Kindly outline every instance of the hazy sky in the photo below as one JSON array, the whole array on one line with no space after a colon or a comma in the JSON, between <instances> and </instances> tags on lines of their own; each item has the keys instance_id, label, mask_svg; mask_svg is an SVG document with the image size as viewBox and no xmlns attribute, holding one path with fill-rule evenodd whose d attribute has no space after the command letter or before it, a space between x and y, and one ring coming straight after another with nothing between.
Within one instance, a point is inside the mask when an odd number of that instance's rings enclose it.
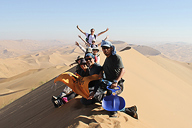
<instances>
[{"instance_id":1,"label":"hazy sky","mask_svg":"<svg viewBox=\"0 0 192 128\"><path fill-rule=\"evenodd\" d=\"M83 36L76 27L78 25L83 31L90 32L90 28L95 28L96 33L103 31L107 28L109 28L108 32L97 38L99 40L103 40L108 34L110 40L121 40L130 43L142 43L165 42L185 42L192 43L192 4L191 0L120 0L97 0L93 1L89 0L0 0L0 40L32 39L34 40L55 39L73 41L80 41L77 35L79 34Z\"/></svg>"}]
</instances>

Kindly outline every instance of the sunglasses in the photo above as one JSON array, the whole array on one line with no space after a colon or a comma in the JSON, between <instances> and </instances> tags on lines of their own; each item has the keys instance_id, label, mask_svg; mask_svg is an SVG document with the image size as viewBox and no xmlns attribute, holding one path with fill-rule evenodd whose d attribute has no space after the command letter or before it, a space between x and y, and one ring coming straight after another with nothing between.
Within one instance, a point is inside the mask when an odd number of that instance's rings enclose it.
<instances>
[{"instance_id":1,"label":"sunglasses","mask_svg":"<svg viewBox=\"0 0 192 128\"><path fill-rule=\"evenodd\" d=\"M92 58L89 58L85 59L86 61L90 60L90 62Z\"/></svg>"},{"instance_id":2,"label":"sunglasses","mask_svg":"<svg viewBox=\"0 0 192 128\"><path fill-rule=\"evenodd\" d=\"M102 49L109 49L111 47L102 47Z\"/></svg>"},{"instance_id":3,"label":"sunglasses","mask_svg":"<svg viewBox=\"0 0 192 128\"><path fill-rule=\"evenodd\" d=\"M83 64L79 64L82 65L86 65L86 63L81 63Z\"/></svg>"}]
</instances>

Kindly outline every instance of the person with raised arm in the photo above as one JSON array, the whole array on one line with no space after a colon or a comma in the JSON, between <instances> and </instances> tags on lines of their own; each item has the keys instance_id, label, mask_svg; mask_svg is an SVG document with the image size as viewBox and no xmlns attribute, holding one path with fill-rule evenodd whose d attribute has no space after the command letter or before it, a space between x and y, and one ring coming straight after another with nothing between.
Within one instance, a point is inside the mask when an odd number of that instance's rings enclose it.
<instances>
[{"instance_id":1,"label":"person with raised arm","mask_svg":"<svg viewBox=\"0 0 192 128\"><path fill-rule=\"evenodd\" d=\"M108 28L104 31L101 32L97 34L93 34L95 33L95 29L92 28L90 31L92 33L89 34L80 29L78 25L77 24L77 29L81 32L86 36L86 40L88 44L89 42L90 46L92 44L92 40L95 39L102 34L108 31L110 29Z\"/></svg>"},{"instance_id":2,"label":"person with raised arm","mask_svg":"<svg viewBox=\"0 0 192 128\"><path fill-rule=\"evenodd\" d=\"M86 49L79 43L76 41L75 44L76 45L85 53L86 53Z\"/></svg>"},{"instance_id":3,"label":"person with raised arm","mask_svg":"<svg viewBox=\"0 0 192 128\"><path fill-rule=\"evenodd\" d=\"M92 44L87 43L80 35L77 36L84 42L87 47L91 47L92 48L101 46L101 42L98 44L96 44L96 39L94 39L92 40ZM107 40L109 37L110 36L105 36L107 37L103 40ZM81 45L81 47L82 47L82 46Z\"/></svg>"}]
</instances>

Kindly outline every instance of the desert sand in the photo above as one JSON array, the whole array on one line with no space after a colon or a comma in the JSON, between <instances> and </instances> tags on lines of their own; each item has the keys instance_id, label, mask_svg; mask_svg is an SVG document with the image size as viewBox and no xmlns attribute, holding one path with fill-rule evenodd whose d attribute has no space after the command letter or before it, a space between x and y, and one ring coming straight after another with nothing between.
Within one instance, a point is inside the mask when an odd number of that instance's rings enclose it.
<instances>
[{"instance_id":1,"label":"desert sand","mask_svg":"<svg viewBox=\"0 0 192 128\"><path fill-rule=\"evenodd\" d=\"M191 43L181 42L169 43L171 42L167 43L161 43L153 44L149 45L149 46L154 48L160 51L161 53L162 54L173 60L175 60L183 62L191 63L192 61L192 45Z\"/></svg>"},{"instance_id":2,"label":"desert sand","mask_svg":"<svg viewBox=\"0 0 192 128\"><path fill-rule=\"evenodd\" d=\"M31 54L23 55L18 57L12 58L0 59L0 71L1 69L0 76L0 106L1 108L17 99L27 93L33 90L43 84L52 79L61 73L70 68L71 67L67 66L74 62L78 55L83 55L82 51L78 48L75 46L64 46L62 47L58 47L55 49L50 49Z\"/></svg>"},{"instance_id":3,"label":"desert sand","mask_svg":"<svg viewBox=\"0 0 192 128\"><path fill-rule=\"evenodd\" d=\"M134 105L138 107L139 120L134 119L128 115L122 112L118 112L119 118L114 118L108 117L109 113L103 109L99 103L88 106L85 106L80 103L80 96L72 100L59 108L54 108L51 99L51 95L58 95L64 87L64 83L58 83L57 90L51 89L53 84L54 78L63 72L68 71L74 72L76 67L69 67L67 66L75 60L76 56L83 53L76 47L68 45L67 52L58 49L53 52L39 53L38 57L33 55L27 57L34 59L28 59L27 65L34 62L37 67L11 77L0 80L0 94L1 102L23 94L25 95L6 106L3 107L0 111L0 124L2 128L17 128L26 127L30 128L39 127L46 127L50 128L55 127L76 127L80 128L99 127L106 128L117 127L126 128L124 127L135 128L171 128L169 127L179 128L183 127L188 128L192 127L191 117L192 113L191 109L192 105L191 99L192 95L192 75L191 64L182 63L165 58L160 55L156 56L145 56L132 48L129 47L122 51L117 53L122 57L126 72L123 77L125 80L124 86L125 88L123 92L120 96L124 97L127 107ZM127 44L115 44L118 49L125 48ZM101 59L101 65L103 64L105 57L100 49ZM41 86L39 86L39 81L43 81Z\"/></svg>"}]
</instances>

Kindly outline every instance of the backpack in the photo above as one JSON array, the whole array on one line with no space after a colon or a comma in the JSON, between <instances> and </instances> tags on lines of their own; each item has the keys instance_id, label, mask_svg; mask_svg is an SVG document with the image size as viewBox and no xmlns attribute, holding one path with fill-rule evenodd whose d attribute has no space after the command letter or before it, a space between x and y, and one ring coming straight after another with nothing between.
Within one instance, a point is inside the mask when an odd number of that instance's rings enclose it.
<instances>
[{"instance_id":1,"label":"backpack","mask_svg":"<svg viewBox=\"0 0 192 128\"><path fill-rule=\"evenodd\" d=\"M95 45L91 44L90 46L91 48L98 47L98 45Z\"/></svg>"},{"instance_id":2,"label":"backpack","mask_svg":"<svg viewBox=\"0 0 192 128\"><path fill-rule=\"evenodd\" d=\"M89 36L92 34L88 34L88 37L86 38L86 42L89 43ZM94 34L95 39L96 39L96 35Z\"/></svg>"}]
</instances>

